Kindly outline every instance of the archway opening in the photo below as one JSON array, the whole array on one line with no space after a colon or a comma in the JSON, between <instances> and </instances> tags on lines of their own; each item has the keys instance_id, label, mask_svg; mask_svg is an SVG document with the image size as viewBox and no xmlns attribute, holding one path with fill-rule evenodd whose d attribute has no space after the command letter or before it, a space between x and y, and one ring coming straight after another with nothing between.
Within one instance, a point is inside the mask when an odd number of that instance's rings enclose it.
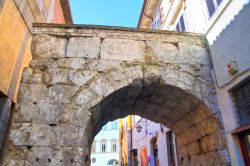
<instances>
[{"instance_id":1,"label":"archway opening","mask_svg":"<svg viewBox=\"0 0 250 166\"><path fill-rule=\"evenodd\" d=\"M226 140L224 136L224 132L219 113L213 113L206 104L191 93L180 88L167 84L159 77L148 77L150 78L136 79L129 85L115 91L104 98L98 103L90 109L92 115L90 121L91 127L86 133L89 139L89 143L91 144L95 136L108 121L112 121L116 119L125 117L129 115L138 115L153 122L160 123L169 128L175 133L177 142L178 161L179 165L192 165L196 164L203 165L211 165L209 164L219 165L228 163L227 154Z\"/></svg>"}]
</instances>

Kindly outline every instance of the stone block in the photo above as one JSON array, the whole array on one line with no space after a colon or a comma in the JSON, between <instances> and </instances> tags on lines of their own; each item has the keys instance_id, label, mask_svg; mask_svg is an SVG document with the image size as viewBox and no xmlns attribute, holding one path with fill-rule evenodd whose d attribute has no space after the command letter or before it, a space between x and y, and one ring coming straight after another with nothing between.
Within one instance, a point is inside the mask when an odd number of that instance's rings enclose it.
<instances>
[{"instance_id":1,"label":"stone block","mask_svg":"<svg viewBox=\"0 0 250 166\"><path fill-rule=\"evenodd\" d=\"M94 76L98 74L98 72L94 71L88 71L84 70L86 71L80 70L70 70L69 73L69 82L73 82L72 83L78 86L80 86L84 85L87 81L91 80Z\"/></svg>"},{"instance_id":2,"label":"stone block","mask_svg":"<svg viewBox=\"0 0 250 166\"><path fill-rule=\"evenodd\" d=\"M121 60L125 61L142 60L145 55L146 50L146 46L144 42L125 39L119 39L107 38L105 39L104 39L101 45L101 49L100 58L103 59Z\"/></svg>"},{"instance_id":3,"label":"stone block","mask_svg":"<svg viewBox=\"0 0 250 166\"><path fill-rule=\"evenodd\" d=\"M35 107L36 108L34 112L33 113L33 117L32 119L33 123L52 124L50 125L58 124L61 118L63 109L63 105L59 103L37 103Z\"/></svg>"},{"instance_id":4,"label":"stone block","mask_svg":"<svg viewBox=\"0 0 250 166\"><path fill-rule=\"evenodd\" d=\"M61 124L63 125L58 125L54 127L53 126L53 131L55 135L55 139L54 142L56 145L65 146L82 146L79 143L79 129L76 127L72 125L68 124Z\"/></svg>"},{"instance_id":5,"label":"stone block","mask_svg":"<svg viewBox=\"0 0 250 166\"><path fill-rule=\"evenodd\" d=\"M89 88L90 88L99 96L104 97L108 95L114 91L113 87L112 86L105 76L106 75L99 75L94 81L89 84Z\"/></svg>"},{"instance_id":6,"label":"stone block","mask_svg":"<svg viewBox=\"0 0 250 166\"><path fill-rule=\"evenodd\" d=\"M37 109L35 105L34 106L33 102L21 102L23 103L19 103L15 105L15 111L13 121L15 123L25 123L32 122L33 118L33 113L37 111Z\"/></svg>"},{"instance_id":7,"label":"stone block","mask_svg":"<svg viewBox=\"0 0 250 166\"><path fill-rule=\"evenodd\" d=\"M69 103L64 105L60 119L60 123L69 124L80 127L82 127L86 126L88 121L89 121L91 117L91 113L87 110L82 108L74 103Z\"/></svg>"},{"instance_id":8,"label":"stone block","mask_svg":"<svg viewBox=\"0 0 250 166\"><path fill-rule=\"evenodd\" d=\"M88 88L83 88L77 95L75 101L77 104L81 105L82 108L86 108L86 109L95 105L96 104L101 101L100 95L99 97L92 89Z\"/></svg>"},{"instance_id":9,"label":"stone block","mask_svg":"<svg viewBox=\"0 0 250 166\"><path fill-rule=\"evenodd\" d=\"M30 146L34 144L31 140L32 124L30 123L14 123L10 131L10 135L9 137L10 139L13 143L13 145L18 146Z\"/></svg>"},{"instance_id":10,"label":"stone block","mask_svg":"<svg viewBox=\"0 0 250 166\"><path fill-rule=\"evenodd\" d=\"M36 102L40 101L44 101L46 99L47 89L48 91L47 87L43 84L35 84L21 83L19 90L18 97L18 102L27 101Z\"/></svg>"},{"instance_id":11,"label":"stone block","mask_svg":"<svg viewBox=\"0 0 250 166\"><path fill-rule=\"evenodd\" d=\"M33 145L36 146L49 146L53 144L53 140L55 140L55 135L53 131L53 128L47 124L32 124L30 138L29 142Z\"/></svg>"},{"instance_id":12,"label":"stone block","mask_svg":"<svg viewBox=\"0 0 250 166\"><path fill-rule=\"evenodd\" d=\"M178 43L179 53L177 59L177 60L179 63L183 63L194 64L194 65L199 64L210 64L209 55L209 54L206 48L201 47L196 45L189 44L189 43L180 42Z\"/></svg>"},{"instance_id":13,"label":"stone block","mask_svg":"<svg viewBox=\"0 0 250 166\"><path fill-rule=\"evenodd\" d=\"M93 58L97 59L99 57L100 51L100 45L101 41L100 38L95 38L97 37L92 38L74 37L73 37L69 39L69 42L67 50L67 57L74 57L81 58L79 57L88 58Z\"/></svg>"},{"instance_id":14,"label":"stone block","mask_svg":"<svg viewBox=\"0 0 250 166\"><path fill-rule=\"evenodd\" d=\"M28 156L27 161L30 165L42 166L46 165L55 166L63 166L65 161L64 159L63 150L61 147L53 147L55 148L47 147L32 147L31 151L30 151ZM28 163L24 164L27 165L27 164Z\"/></svg>"},{"instance_id":15,"label":"stone block","mask_svg":"<svg viewBox=\"0 0 250 166\"><path fill-rule=\"evenodd\" d=\"M94 60L92 59L86 59L86 65L85 69L88 70L102 71L118 66L121 62L121 60L117 60L103 59Z\"/></svg>"},{"instance_id":16,"label":"stone block","mask_svg":"<svg viewBox=\"0 0 250 166\"><path fill-rule=\"evenodd\" d=\"M149 60L160 61L162 61L166 63L176 63L176 57L178 54L178 48L173 44L160 42L158 41L146 41L147 49L147 57L145 57Z\"/></svg>"},{"instance_id":17,"label":"stone block","mask_svg":"<svg viewBox=\"0 0 250 166\"><path fill-rule=\"evenodd\" d=\"M54 103L52 102L63 103L67 103L71 101L73 96L75 96L77 91L80 88L76 86L62 85L51 85L53 86L49 87L47 97L47 102Z\"/></svg>"},{"instance_id":18,"label":"stone block","mask_svg":"<svg viewBox=\"0 0 250 166\"><path fill-rule=\"evenodd\" d=\"M195 155L191 156L191 165L194 166L206 166L206 162L205 155L203 154L201 155Z\"/></svg>"},{"instance_id":19,"label":"stone block","mask_svg":"<svg viewBox=\"0 0 250 166\"><path fill-rule=\"evenodd\" d=\"M67 69L49 69L45 71L43 75L43 79L44 83L48 86L56 84L68 84L69 70Z\"/></svg>"},{"instance_id":20,"label":"stone block","mask_svg":"<svg viewBox=\"0 0 250 166\"><path fill-rule=\"evenodd\" d=\"M66 50L67 44L68 42L66 38L59 38L47 35L35 35L32 40L31 48L33 59L38 59L49 58L62 58L66 56Z\"/></svg>"},{"instance_id":21,"label":"stone block","mask_svg":"<svg viewBox=\"0 0 250 166\"><path fill-rule=\"evenodd\" d=\"M58 63L58 67L63 68L78 69L85 69L85 67L86 59L80 58L64 58L66 59L62 59L58 60L57 65Z\"/></svg>"}]
</instances>

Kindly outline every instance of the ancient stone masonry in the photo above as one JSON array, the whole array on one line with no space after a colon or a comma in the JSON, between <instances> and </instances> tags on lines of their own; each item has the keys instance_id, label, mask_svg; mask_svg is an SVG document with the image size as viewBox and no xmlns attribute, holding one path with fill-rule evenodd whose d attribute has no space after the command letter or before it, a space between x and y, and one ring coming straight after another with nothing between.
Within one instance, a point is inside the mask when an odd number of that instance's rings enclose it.
<instances>
[{"instance_id":1,"label":"ancient stone masonry","mask_svg":"<svg viewBox=\"0 0 250 166\"><path fill-rule=\"evenodd\" d=\"M182 33L163 31L141 30L123 28L90 26L69 26L45 24L34 24L34 34L31 48L33 57L29 67L24 70L18 97L18 103L15 109L14 118L9 137L9 144L5 156L4 165L48 165L59 166L79 165L90 166L90 148L95 135L100 131L101 127L109 121L132 114L136 114L153 121L161 123L172 129L177 136L177 145L179 165L216 165L221 166L230 164L229 158L220 110L218 106L214 85L211 74L211 66L205 40L202 35L190 33Z\"/></svg>"}]
</instances>

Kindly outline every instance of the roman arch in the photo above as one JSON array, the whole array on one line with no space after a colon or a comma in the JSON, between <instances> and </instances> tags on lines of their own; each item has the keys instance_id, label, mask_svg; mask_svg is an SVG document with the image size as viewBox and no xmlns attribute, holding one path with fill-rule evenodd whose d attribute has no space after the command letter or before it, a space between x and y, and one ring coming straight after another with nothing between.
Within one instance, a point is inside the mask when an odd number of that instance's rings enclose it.
<instances>
[{"instance_id":1,"label":"roman arch","mask_svg":"<svg viewBox=\"0 0 250 166\"><path fill-rule=\"evenodd\" d=\"M104 124L112 120L132 114L136 114L156 122L161 123L172 129L177 136L179 165L229 165L230 161L223 126L223 122L217 100L211 73L211 65L209 59L209 54L204 37L200 34L171 32L167 31L142 30L123 28L95 26L70 26L47 24L35 24L33 40L31 45L33 59L28 67L24 71L18 96L18 103L15 110L4 161L4 165L89 165L90 147L95 136Z\"/></svg>"}]
</instances>

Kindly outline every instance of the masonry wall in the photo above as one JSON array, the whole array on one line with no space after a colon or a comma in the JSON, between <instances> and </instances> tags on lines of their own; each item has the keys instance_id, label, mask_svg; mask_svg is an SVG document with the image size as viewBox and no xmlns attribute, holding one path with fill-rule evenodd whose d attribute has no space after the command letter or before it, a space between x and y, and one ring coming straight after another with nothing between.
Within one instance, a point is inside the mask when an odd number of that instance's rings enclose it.
<instances>
[{"instance_id":1,"label":"masonry wall","mask_svg":"<svg viewBox=\"0 0 250 166\"><path fill-rule=\"evenodd\" d=\"M180 165L229 165L230 161L228 154L220 109L218 105L211 73L211 65L204 36L192 33L181 33L165 31L142 30L116 27L94 26L73 26L46 24L35 24L33 41L31 46L33 59L28 67L24 71L20 88L12 126L9 138L9 142L5 157L4 164L17 163L39 165L46 163L50 165L90 165L90 148L95 136L107 122L124 117L132 113L169 127L176 135L178 146L177 146Z\"/></svg>"}]
</instances>

